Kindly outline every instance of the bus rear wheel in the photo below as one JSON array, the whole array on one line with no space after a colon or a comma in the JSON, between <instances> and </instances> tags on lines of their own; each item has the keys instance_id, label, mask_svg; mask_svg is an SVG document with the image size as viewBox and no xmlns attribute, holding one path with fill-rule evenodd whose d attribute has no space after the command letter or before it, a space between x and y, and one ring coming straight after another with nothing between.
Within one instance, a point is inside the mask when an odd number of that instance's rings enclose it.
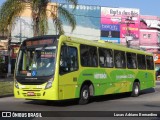
<instances>
[{"instance_id":1,"label":"bus rear wheel","mask_svg":"<svg viewBox=\"0 0 160 120\"><path fill-rule=\"evenodd\" d=\"M83 85L80 92L79 104L82 105L87 104L89 102L90 96L89 86L87 85Z\"/></svg>"},{"instance_id":2,"label":"bus rear wheel","mask_svg":"<svg viewBox=\"0 0 160 120\"><path fill-rule=\"evenodd\" d=\"M139 96L140 90L140 83L138 82L134 82L131 95L132 97L136 97Z\"/></svg>"}]
</instances>

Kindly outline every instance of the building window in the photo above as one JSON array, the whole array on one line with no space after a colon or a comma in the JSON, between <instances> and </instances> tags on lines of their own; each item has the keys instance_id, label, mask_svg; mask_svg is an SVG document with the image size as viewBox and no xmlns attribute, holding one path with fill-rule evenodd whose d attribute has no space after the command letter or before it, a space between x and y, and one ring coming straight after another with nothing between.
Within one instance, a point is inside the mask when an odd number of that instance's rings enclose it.
<instances>
[{"instance_id":1,"label":"building window","mask_svg":"<svg viewBox=\"0 0 160 120\"><path fill-rule=\"evenodd\" d=\"M146 40L147 36L146 34L145 34L143 34L143 38L145 38Z\"/></svg>"},{"instance_id":2,"label":"building window","mask_svg":"<svg viewBox=\"0 0 160 120\"><path fill-rule=\"evenodd\" d=\"M158 34L158 43L160 43L160 34Z\"/></svg>"},{"instance_id":3,"label":"building window","mask_svg":"<svg viewBox=\"0 0 160 120\"><path fill-rule=\"evenodd\" d=\"M148 39L151 39L151 34L148 34Z\"/></svg>"}]
</instances>

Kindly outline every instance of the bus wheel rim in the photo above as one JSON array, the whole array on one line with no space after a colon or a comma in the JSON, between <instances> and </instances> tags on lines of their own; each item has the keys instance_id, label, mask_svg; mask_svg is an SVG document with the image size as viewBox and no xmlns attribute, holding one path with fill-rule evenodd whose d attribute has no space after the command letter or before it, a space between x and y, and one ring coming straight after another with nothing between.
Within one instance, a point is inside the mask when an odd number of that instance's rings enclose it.
<instances>
[{"instance_id":1,"label":"bus wheel rim","mask_svg":"<svg viewBox=\"0 0 160 120\"><path fill-rule=\"evenodd\" d=\"M88 92L89 91L85 90L83 92L83 97L84 99L88 99Z\"/></svg>"},{"instance_id":2,"label":"bus wheel rim","mask_svg":"<svg viewBox=\"0 0 160 120\"><path fill-rule=\"evenodd\" d=\"M139 93L139 89L137 85L135 88L135 94L138 94Z\"/></svg>"}]
</instances>

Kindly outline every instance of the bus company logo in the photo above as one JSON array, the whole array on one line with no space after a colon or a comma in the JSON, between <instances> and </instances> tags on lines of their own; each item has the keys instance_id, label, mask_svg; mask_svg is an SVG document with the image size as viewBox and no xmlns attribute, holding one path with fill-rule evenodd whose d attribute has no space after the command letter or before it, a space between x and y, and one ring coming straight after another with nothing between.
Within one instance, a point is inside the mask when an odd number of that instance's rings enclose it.
<instances>
[{"instance_id":1,"label":"bus company logo","mask_svg":"<svg viewBox=\"0 0 160 120\"><path fill-rule=\"evenodd\" d=\"M7 117L8 118L13 117L17 118L16 117L20 118L21 116L21 118L28 117L32 117L33 118L38 117L42 117L42 113L37 112L39 113L35 112L2 112L2 116L0 116L6 118Z\"/></svg>"},{"instance_id":2,"label":"bus company logo","mask_svg":"<svg viewBox=\"0 0 160 120\"><path fill-rule=\"evenodd\" d=\"M131 78L135 78L135 76L131 74L127 74L129 75L122 75L116 76L116 79L122 79Z\"/></svg>"},{"instance_id":3,"label":"bus company logo","mask_svg":"<svg viewBox=\"0 0 160 120\"><path fill-rule=\"evenodd\" d=\"M2 117L11 117L11 112L2 112Z\"/></svg>"},{"instance_id":4,"label":"bus company logo","mask_svg":"<svg viewBox=\"0 0 160 120\"><path fill-rule=\"evenodd\" d=\"M94 76L95 79L106 79L107 77L108 76L104 73L95 73Z\"/></svg>"}]
</instances>

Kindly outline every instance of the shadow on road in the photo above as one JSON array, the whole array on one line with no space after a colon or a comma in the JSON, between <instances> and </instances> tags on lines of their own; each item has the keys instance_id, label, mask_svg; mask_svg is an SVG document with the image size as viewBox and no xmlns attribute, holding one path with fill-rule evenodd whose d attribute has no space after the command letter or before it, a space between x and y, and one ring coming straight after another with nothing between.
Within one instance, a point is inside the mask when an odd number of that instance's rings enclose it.
<instances>
[{"instance_id":1,"label":"shadow on road","mask_svg":"<svg viewBox=\"0 0 160 120\"><path fill-rule=\"evenodd\" d=\"M160 105L144 105L144 106L156 108L154 107L160 107Z\"/></svg>"},{"instance_id":2,"label":"shadow on road","mask_svg":"<svg viewBox=\"0 0 160 120\"><path fill-rule=\"evenodd\" d=\"M155 91L155 89L153 88L148 88L150 89L141 90L140 94L142 95L143 94L147 94L156 92Z\"/></svg>"},{"instance_id":3,"label":"shadow on road","mask_svg":"<svg viewBox=\"0 0 160 120\"><path fill-rule=\"evenodd\" d=\"M92 102L98 102L105 101L114 100L121 99L129 97L131 97L131 93L129 92L127 93L121 93L108 95L98 96L100 97L95 97ZM154 88L150 88L148 89L142 90L140 91L140 95L152 93L156 92L155 91L155 89Z\"/></svg>"},{"instance_id":4,"label":"shadow on road","mask_svg":"<svg viewBox=\"0 0 160 120\"><path fill-rule=\"evenodd\" d=\"M40 105L51 106L62 107L71 106L78 105L78 103L76 99L73 99L69 100L58 101L46 100L38 100L26 101L26 104L33 104Z\"/></svg>"},{"instance_id":5,"label":"shadow on road","mask_svg":"<svg viewBox=\"0 0 160 120\"><path fill-rule=\"evenodd\" d=\"M78 99L71 99L71 100L55 101L47 100L49 101L41 100L32 100L26 101L26 104L33 104L40 105L51 106L62 107L71 106L78 105ZM131 93L121 93L119 94L104 95L100 96L92 97L89 104L93 103L94 102L98 102L107 101L121 99L126 98L131 96ZM145 94L154 93L155 91L155 89L153 88L149 88L151 89L142 90L140 94L141 95Z\"/></svg>"},{"instance_id":6,"label":"shadow on road","mask_svg":"<svg viewBox=\"0 0 160 120\"><path fill-rule=\"evenodd\" d=\"M64 107L78 105L78 99L73 99L69 100L57 101L50 101L36 100L26 101L26 104L31 104L42 105L49 106ZM125 98L130 96L130 93L124 93L122 94L107 95L106 95L94 97L92 97L89 104L93 103L94 102L109 101L109 100L120 99Z\"/></svg>"},{"instance_id":7,"label":"shadow on road","mask_svg":"<svg viewBox=\"0 0 160 120\"><path fill-rule=\"evenodd\" d=\"M108 95L104 95L96 97L93 98L91 102L98 102L107 101L114 100L121 99L125 98L130 97L130 93L122 93L118 94L114 94Z\"/></svg>"}]
</instances>

